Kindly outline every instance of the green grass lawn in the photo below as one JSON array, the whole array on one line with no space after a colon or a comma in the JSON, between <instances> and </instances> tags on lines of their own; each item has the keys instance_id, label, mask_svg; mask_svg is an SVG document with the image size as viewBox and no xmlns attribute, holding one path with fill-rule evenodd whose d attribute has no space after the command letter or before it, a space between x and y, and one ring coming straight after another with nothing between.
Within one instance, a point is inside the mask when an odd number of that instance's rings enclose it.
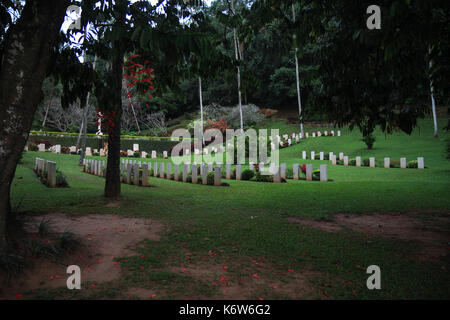
<instances>
[{"instance_id":1,"label":"green grass lawn","mask_svg":"<svg viewBox=\"0 0 450 320\"><path fill-rule=\"evenodd\" d=\"M192 292L181 291L192 279L168 271L167 266L179 264L183 250L189 250L192 258L188 263L196 263L211 250L218 250L222 253L215 257L215 263L229 263L231 277L241 273L238 261L264 256L273 267L268 277L274 278L279 266L288 266L300 274L309 269L318 273L308 280L315 290L311 298L384 299L450 298L449 258L445 257L431 260L414 260L416 242L390 240L383 238L369 238L363 234L347 231L331 233L290 223L285 217L308 217L316 219L332 219L332 215L338 213L355 213L360 214L402 212L419 212L425 215L445 214L450 211L450 163L446 158L446 142L449 135L443 132L437 140L432 137L432 121L426 118L410 137L400 132L389 135L377 132L374 150L367 150L358 131L351 132L343 127L341 137L309 138L299 144L280 150L280 160L291 168L294 163L313 163L316 170L320 164L329 164L328 175L334 181L326 183L289 180L280 184L239 181L229 181L229 187L195 185L150 177L151 189L122 184L121 207L109 207L103 193L105 180L82 172L78 165L78 156L31 152L24 155L22 164L18 166L12 189L12 205L16 210L34 215L55 212L74 214L109 213L125 216L146 217L160 220L170 227L159 243L145 242L140 245L137 257L144 253L149 257L159 251L158 258L144 262L149 266L159 267L158 271L141 272L136 266L140 263L139 259L129 259L122 266L125 271L120 281L102 285L92 298L117 297L128 287L138 285L150 279L158 286L179 292L178 298L191 297L193 292L206 297L215 291L208 283L188 286ZM393 169L334 166L328 161L301 160L301 151L343 152L351 158L359 155L363 157L375 156L380 163L384 157L398 158L406 157L408 161L423 155L427 169ZM33 170L35 156L57 161L57 167L67 178L70 188L48 189L37 180ZM379 265L382 271L382 290L367 290L365 267L372 264ZM29 295L46 298L67 297L58 289L43 291L39 290ZM297 131L296 127L276 121L268 122L268 128L281 126L280 134ZM273 290L262 289L252 298L288 298L276 294Z\"/></svg>"}]
</instances>

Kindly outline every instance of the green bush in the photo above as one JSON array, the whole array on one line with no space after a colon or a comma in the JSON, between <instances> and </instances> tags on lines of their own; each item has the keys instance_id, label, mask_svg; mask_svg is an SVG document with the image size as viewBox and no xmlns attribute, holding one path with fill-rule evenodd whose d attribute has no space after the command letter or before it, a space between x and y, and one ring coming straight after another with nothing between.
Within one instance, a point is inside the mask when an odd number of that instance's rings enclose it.
<instances>
[{"instance_id":1,"label":"green bush","mask_svg":"<svg viewBox=\"0 0 450 320\"><path fill-rule=\"evenodd\" d=\"M400 168L400 160L398 159L391 159L390 164L390 168Z\"/></svg>"},{"instance_id":2,"label":"green bush","mask_svg":"<svg viewBox=\"0 0 450 320\"><path fill-rule=\"evenodd\" d=\"M356 159L349 159L349 165L352 166L356 166Z\"/></svg>"},{"instance_id":3,"label":"green bush","mask_svg":"<svg viewBox=\"0 0 450 320\"><path fill-rule=\"evenodd\" d=\"M93 152L92 155L95 156L100 156L100 153L98 152Z\"/></svg>"},{"instance_id":4,"label":"green bush","mask_svg":"<svg viewBox=\"0 0 450 320\"><path fill-rule=\"evenodd\" d=\"M370 166L370 159L363 159L362 161L362 165L364 166L368 166L366 167Z\"/></svg>"},{"instance_id":5,"label":"green bush","mask_svg":"<svg viewBox=\"0 0 450 320\"><path fill-rule=\"evenodd\" d=\"M38 151L38 146L35 144L29 144L28 150L31 151Z\"/></svg>"},{"instance_id":6,"label":"green bush","mask_svg":"<svg viewBox=\"0 0 450 320\"><path fill-rule=\"evenodd\" d=\"M186 178L186 182L191 183L192 183L192 175L188 175Z\"/></svg>"},{"instance_id":7,"label":"green bush","mask_svg":"<svg viewBox=\"0 0 450 320\"><path fill-rule=\"evenodd\" d=\"M320 169L316 169L318 170L314 170L312 174L313 176L313 180L320 180Z\"/></svg>"},{"instance_id":8,"label":"green bush","mask_svg":"<svg viewBox=\"0 0 450 320\"><path fill-rule=\"evenodd\" d=\"M214 172L209 172L207 175L207 184L210 185L214 185Z\"/></svg>"},{"instance_id":9,"label":"green bush","mask_svg":"<svg viewBox=\"0 0 450 320\"><path fill-rule=\"evenodd\" d=\"M369 150L373 148L373 145L376 139L372 134L368 134L364 136L362 140L365 143Z\"/></svg>"},{"instance_id":10,"label":"green bush","mask_svg":"<svg viewBox=\"0 0 450 320\"><path fill-rule=\"evenodd\" d=\"M409 161L406 166L408 168L418 168L418 161L416 160L411 160L413 161Z\"/></svg>"},{"instance_id":11,"label":"green bush","mask_svg":"<svg viewBox=\"0 0 450 320\"><path fill-rule=\"evenodd\" d=\"M136 158L140 158L141 156L141 154L140 153L135 151L133 154L133 157Z\"/></svg>"},{"instance_id":12,"label":"green bush","mask_svg":"<svg viewBox=\"0 0 450 320\"><path fill-rule=\"evenodd\" d=\"M255 180L258 182L273 182L273 175L263 175L259 172L257 172L255 176Z\"/></svg>"},{"instance_id":13,"label":"green bush","mask_svg":"<svg viewBox=\"0 0 450 320\"><path fill-rule=\"evenodd\" d=\"M247 169L243 171L241 175L241 180L248 180L252 179L254 175L254 171L250 170L251 169Z\"/></svg>"}]
</instances>

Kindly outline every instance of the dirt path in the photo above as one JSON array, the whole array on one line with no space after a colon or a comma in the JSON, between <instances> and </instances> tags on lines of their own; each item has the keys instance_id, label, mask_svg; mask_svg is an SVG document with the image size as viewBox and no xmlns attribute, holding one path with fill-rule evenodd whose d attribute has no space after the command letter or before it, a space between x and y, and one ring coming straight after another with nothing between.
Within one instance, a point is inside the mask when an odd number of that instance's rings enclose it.
<instances>
[{"instance_id":1,"label":"dirt path","mask_svg":"<svg viewBox=\"0 0 450 320\"><path fill-rule=\"evenodd\" d=\"M293 217L289 217L288 220L293 223L297 223L301 225L308 226L329 232L336 232L348 229L365 234L370 237L381 237L409 241L415 241L420 244L417 255L423 258L433 258L448 255L450 247L450 213L442 214L410 213L399 213L383 214L375 213L373 214L339 214L333 215L331 221L321 221L303 218Z\"/></svg>"},{"instance_id":2,"label":"dirt path","mask_svg":"<svg viewBox=\"0 0 450 320\"><path fill-rule=\"evenodd\" d=\"M102 215L98 214L73 217L62 214L49 214L49 215L34 217L29 232L37 232L37 226L42 219L50 220L50 226L54 232L71 231L77 239L81 240L82 247L74 253L65 258L63 263L57 264L47 260L39 259L34 262L35 268L27 270L25 274L12 282L10 287L4 289L1 298L14 299L17 295L32 289L65 287L68 275L66 271L68 265L78 265L81 269L81 278L82 284L91 281L100 283L116 279L121 274L120 265L113 258L134 255L133 246L137 243L145 239L158 241L165 226L160 222L155 220L138 218L126 218L113 215Z\"/></svg>"}]
</instances>

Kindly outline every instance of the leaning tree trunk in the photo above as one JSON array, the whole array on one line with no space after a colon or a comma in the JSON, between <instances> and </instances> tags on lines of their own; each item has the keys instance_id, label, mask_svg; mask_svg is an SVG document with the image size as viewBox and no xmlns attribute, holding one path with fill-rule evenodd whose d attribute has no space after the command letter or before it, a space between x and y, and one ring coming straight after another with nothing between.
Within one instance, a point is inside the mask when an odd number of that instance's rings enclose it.
<instances>
[{"instance_id":1,"label":"leaning tree trunk","mask_svg":"<svg viewBox=\"0 0 450 320\"><path fill-rule=\"evenodd\" d=\"M53 0L28 0L20 17L15 25L11 26L6 35L4 52L0 60L0 170L0 249L6 249L10 238L7 233L11 210L10 199L10 189L16 167L27 140L37 106L41 102L43 95L41 88L51 62L52 49L57 43L59 33L69 1Z\"/></svg>"}]
</instances>

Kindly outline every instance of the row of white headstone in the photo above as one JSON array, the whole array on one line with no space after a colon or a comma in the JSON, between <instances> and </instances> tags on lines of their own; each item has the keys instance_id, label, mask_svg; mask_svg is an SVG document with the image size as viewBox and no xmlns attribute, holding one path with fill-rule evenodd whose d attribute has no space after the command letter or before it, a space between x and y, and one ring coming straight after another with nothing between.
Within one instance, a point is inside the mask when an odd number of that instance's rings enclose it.
<instances>
[{"instance_id":1,"label":"row of white headstone","mask_svg":"<svg viewBox=\"0 0 450 320\"><path fill-rule=\"evenodd\" d=\"M344 166L349 166L349 156L345 156L343 152L339 152L339 160L344 161ZM338 157L333 152L329 152L329 161L331 161L333 165L337 165L337 161ZM417 157L418 169L425 169L424 162L424 157ZM400 168L407 168L406 158L402 157L400 160ZM355 157L356 166L361 167L362 165L362 158L359 156ZM386 157L384 160L384 168L390 168L390 158ZM375 157L369 157L369 167L375 167ZM302 150L302 159L307 159L307 152ZM324 152L319 152L319 160L324 160ZM311 151L310 159L315 160L315 151Z\"/></svg>"},{"instance_id":2,"label":"row of white headstone","mask_svg":"<svg viewBox=\"0 0 450 320\"><path fill-rule=\"evenodd\" d=\"M40 158L36 158L35 161L35 171L38 176L43 177L46 173L47 177L47 179L48 187L56 187L56 162L51 161L42 159Z\"/></svg>"},{"instance_id":3,"label":"row of white headstone","mask_svg":"<svg viewBox=\"0 0 450 320\"><path fill-rule=\"evenodd\" d=\"M102 160L88 159L84 159L83 164L83 171L100 177L105 177L106 175L106 162Z\"/></svg>"}]
</instances>

